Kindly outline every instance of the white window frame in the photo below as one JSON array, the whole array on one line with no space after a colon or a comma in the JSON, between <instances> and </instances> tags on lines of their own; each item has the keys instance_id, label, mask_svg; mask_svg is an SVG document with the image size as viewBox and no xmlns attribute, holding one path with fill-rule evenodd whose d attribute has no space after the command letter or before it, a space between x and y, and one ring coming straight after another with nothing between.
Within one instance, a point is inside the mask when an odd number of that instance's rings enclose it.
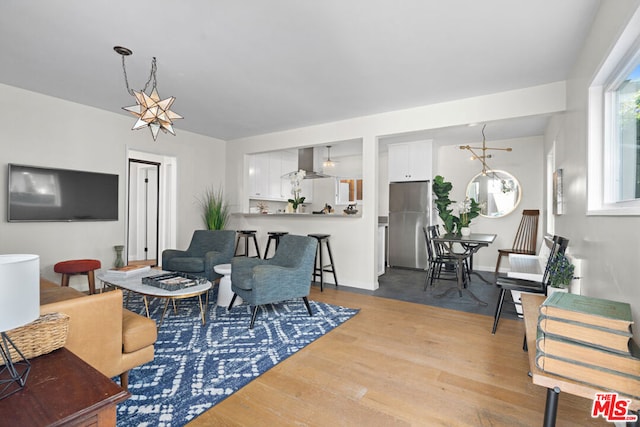
<instances>
[{"instance_id":1,"label":"white window frame","mask_svg":"<svg viewBox=\"0 0 640 427\"><path fill-rule=\"evenodd\" d=\"M612 114L612 105L613 91L620 83L622 78L626 77L638 63L640 56L640 9L638 9L632 18L601 67L589 88L588 99L588 178L587 215L640 215L640 199L616 202L612 202L612 195L615 190L613 180L607 179L614 175L610 172L616 168L617 156L612 151L612 138L615 119Z\"/></svg>"}]
</instances>

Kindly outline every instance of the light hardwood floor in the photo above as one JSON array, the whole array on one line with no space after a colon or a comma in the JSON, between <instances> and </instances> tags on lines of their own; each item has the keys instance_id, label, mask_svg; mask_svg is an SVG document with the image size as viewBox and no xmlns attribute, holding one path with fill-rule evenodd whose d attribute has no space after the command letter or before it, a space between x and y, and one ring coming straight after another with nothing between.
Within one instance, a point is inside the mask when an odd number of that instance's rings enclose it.
<instances>
[{"instance_id":1,"label":"light hardwood floor","mask_svg":"<svg viewBox=\"0 0 640 427\"><path fill-rule=\"evenodd\" d=\"M546 389L533 385L527 375L528 367L527 355L522 350L524 322L502 318L495 336L490 333L493 318L489 317L341 291L329 286L321 293L314 286L309 299L360 309L356 316L276 366L190 423L189 427L212 426L449 426L542 426ZM590 419L591 401L561 393L559 401L557 426L612 425L603 421Z\"/></svg>"}]
</instances>

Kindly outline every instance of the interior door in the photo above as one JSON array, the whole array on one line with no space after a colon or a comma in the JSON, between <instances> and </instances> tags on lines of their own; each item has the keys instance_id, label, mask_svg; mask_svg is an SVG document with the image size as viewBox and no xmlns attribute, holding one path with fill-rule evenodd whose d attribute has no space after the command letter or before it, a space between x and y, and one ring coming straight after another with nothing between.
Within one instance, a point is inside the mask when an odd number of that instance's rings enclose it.
<instances>
[{"instance_id":1,"label":"interior door","mask_svg":"<svg viewBox=\"0 0 640 427\"><path fill-rule=\"evenodd\" d=\"M159 163L129 159L129 190L128 213L128 247L127 254L128 262L146 264L154 266L158 264L158 238L159 226L158 222L159 202Z\"/></svg>"}]
</instances>

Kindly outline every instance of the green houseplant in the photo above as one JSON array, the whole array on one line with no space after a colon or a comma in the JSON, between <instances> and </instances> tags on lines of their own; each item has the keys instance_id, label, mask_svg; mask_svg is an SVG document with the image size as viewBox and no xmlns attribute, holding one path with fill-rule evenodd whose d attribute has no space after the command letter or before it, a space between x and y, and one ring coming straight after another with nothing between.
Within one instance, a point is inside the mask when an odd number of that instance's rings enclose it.
<instances>
[{"instance_id":1,"label":"green houseplant","mask_svg":"<svg viewBox=\"0 0 640 427\"><path fill-rule=\"evenodd\" d=\"M211 230L221 230L225 228L230 214L229 206L225 198L223 189L220 186L218 189L208 188L205 192L202 198L198 199L202 210L202 218L205 224L206 229Z\"/></svg>"},{"instance_id":2,"label":"green houseplant","mask_svg":"<svg viewBox=\"0 0 640 427\"><path fill-rule=\"evenodd\" d=\"M432 186L432 189L435 197L434 202L440 218L443 222L443 225L446 233L455 233L460 221L456 216L452 215L453 210L450 206L455 202L449 199L449 194L453 187L451 182L445 181L444 177L437 175L434 179Z\"/></svg>"},{"instance_id":3,"label":"green houseplant","mask_svg":"<svg viewBox=\"0 0 640 427\"><path fill-rule=\"evenodd\" d=\"M575 267L565 255L561 253L557 253L550 262L549 271L549 286L556 288L568 288L570 285L574 277L574 271Z\"/></svg>"}]
</instances>

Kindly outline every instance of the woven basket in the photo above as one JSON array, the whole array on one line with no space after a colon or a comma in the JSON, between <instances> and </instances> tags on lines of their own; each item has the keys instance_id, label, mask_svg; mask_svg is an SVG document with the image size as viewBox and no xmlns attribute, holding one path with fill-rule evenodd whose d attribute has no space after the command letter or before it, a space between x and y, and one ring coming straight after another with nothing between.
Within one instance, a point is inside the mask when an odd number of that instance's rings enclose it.
<instances>
[{"instance_id":1,"label":"woven basket","mask_svg":"<svg viewBox=\"0 0 640 427\"><path fill-rule=\"evenodd\" d=\"M45 354L49 353L64 346L66 341L68 330L69 320L69 316L63 313L49 313L40 316L37 320L26 325L6 332L7 335L22 353L26 359L30 359ZM22 360L13 347L10 347L10 354L13 361L17 361ZM0 365L4 365L4 361L0 357Z\"/></svg>"}]
</instances>

